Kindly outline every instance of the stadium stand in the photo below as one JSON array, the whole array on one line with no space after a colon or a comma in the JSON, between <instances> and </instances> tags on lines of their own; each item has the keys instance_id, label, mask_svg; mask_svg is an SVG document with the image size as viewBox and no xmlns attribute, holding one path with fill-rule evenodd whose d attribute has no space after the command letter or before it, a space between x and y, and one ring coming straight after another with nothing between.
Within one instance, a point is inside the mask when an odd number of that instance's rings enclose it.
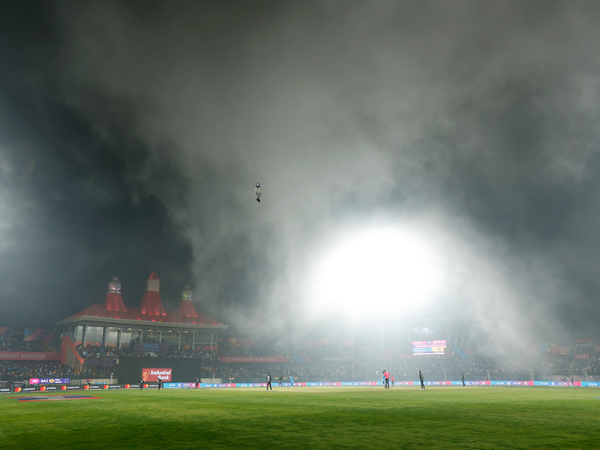
<instances>
[{"instance_id":1,"label":"stadium stand","mask_svg":"<svg viewBox=\"0 0 600 450\"><path fill-rule=\"evenodd\" d=\"M309 339L300 345L285 344L279 339L258 339L222 338L217 341L212 351L208 345L182 346L172 343L165 347L167 351L135 351L135 340L123 348L90 343L72 347L82 362L79 366L71 364L66 365L56 360L40 361L0 360L0 380L5 381L41 377L79 378L119 376L119 359L124 358L144 358L154 361L169 359L193 359L199 376L220 378L237 382L261 382L268 371L276 378L288 379L292 374L297 381L380 381L382 370L387 370L399 381L411 381L420 369L429 380L458 380L463 372L466 379L472 381L495 380L591 379L600 377L600 348L593 342L584 340L561 346L545 343L533 345L528 353L519 355L503 353L485 354L466 347L451 347L444 356L413 356L397 350L377 351L367 347L358 347L352 339ZM30 333L31 340L24 340L25 333L14 332L8 336L5 330L0 342L0 352L43 353L59 352L53 340L45 338L39 333ZM258 357L272 358L272 362L255 362ZM235 358L247 358L248 362L240 361ZM143 343L154 343L151 338Z\"/></svg>"},{"instance_id":2,"label":"stadium stand","mask_svg":"<svg viewBox=\"0 0 600 450\"><path fill-rule=\"evenodd\" d=\"M76 374L70 366L63 365L57 362L30 362L8 361L0 361L0 380L4 381L25 380L32 378L81 378L86 374Z\"/></svg>"}]
</instances>

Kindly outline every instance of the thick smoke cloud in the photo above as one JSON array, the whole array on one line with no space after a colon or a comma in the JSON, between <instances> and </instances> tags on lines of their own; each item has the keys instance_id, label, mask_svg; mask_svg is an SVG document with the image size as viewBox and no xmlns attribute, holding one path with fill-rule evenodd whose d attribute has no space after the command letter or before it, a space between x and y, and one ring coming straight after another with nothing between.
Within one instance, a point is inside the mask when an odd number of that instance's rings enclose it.
<instances>
[{"instance_id":1,"label":"thick smoke cloud","mask_svg":"<svg viewBox=\"0 0 600 450\"><path fill-rule=\"evenodd\" d=\"M600 245L597 233L598 170L600 35L594 22L600 7L588 2L509 2L480 4L475 2L318 2L231 4L187 2L65 2L51 13L55 43L51 59L52 95L92 137L97 154L114 155L99 162L73 147L73 157L85 167L251 191L256 180L263 184L264 202L257 206L251 193L173 186L153 182L113 181L129 193L133 206L142 197L160 203L154 219L167 224L162 234L190 247L191 256L178 262L193 280L198 308L245 331L264 329L300 332L313 324L303 308L309 269L329 242L343 231L379 223L418 226L446 261L445 292L419 313L471 319L482 332L514 342L593 333L598 314L597 251ZM117 236L131 236L130 229L118 224ZM104 177L96 195L109 195ZM125 248L135 252L143 243L126 243Z\"/></svg>"}]
</instances>

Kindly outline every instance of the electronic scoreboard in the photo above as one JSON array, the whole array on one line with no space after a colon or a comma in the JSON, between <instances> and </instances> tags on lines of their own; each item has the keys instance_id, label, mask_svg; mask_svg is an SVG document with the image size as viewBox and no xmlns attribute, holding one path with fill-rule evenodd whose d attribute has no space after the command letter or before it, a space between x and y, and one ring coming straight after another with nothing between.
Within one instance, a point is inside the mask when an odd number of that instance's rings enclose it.
<instances>
[{"instance_id":1,"label":"electronic scoreboard","mask_svg":"<svg viewBox=\"0 0 600 450\"><path fill-rule=\"evenodd\" d=\"M413 341L412 344L413 355L416 356L439 355L444 355L447 347L447 340L435 340L433 341Z\"/></svg>"}]
</instances>

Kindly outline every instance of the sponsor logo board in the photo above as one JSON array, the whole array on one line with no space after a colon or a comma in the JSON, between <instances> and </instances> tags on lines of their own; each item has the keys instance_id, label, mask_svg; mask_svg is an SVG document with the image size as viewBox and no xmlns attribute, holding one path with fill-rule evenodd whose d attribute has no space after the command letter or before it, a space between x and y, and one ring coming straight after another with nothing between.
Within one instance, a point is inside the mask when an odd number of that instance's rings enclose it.
<instances>
[{"instance_id":1,"label":"sponsor logo board","mask_svg":"<svg viewBox=\"0 0 600 450\"><path fill-rule=\"evenodd\" d=\"M142 379L146 382L157 382L159 379L163 381L170 382L172 377L172 368L142 368Z\"/></svg>"},{"instance_id":2,"label":"sponsor logo board","mask_svg":"<svg viewBox=\"0 0 600 450\"><path fill-rule=\"evenodd\" d=\"M32 378L29 380L29 384L33 385L44 384L42 385L53 384L69 384L70 382L70 378Z\"/></svg>"},{"instance_id":3,"label":"sponsor logo board","mask_svg":"<svg viewBox=\"0 0 600 450\"><path fill-rule=\"evenodd\" d=\"M569 381L536 381L534 382L528 382L531 383L537 386L557 386L564 387L571 386L571 382Z\"/></svg>"},{"instance_id":4,"label":"sponsor logo board","mask_svg":"<svg viewBox=\"0 0 600 450\"><path fill-rule=\"evenodd\" d=\"M164 383L163 386L165 388L195 388L195 383ZM204 383L200 385L204 387Z\"/></svg>"}]
</instances>

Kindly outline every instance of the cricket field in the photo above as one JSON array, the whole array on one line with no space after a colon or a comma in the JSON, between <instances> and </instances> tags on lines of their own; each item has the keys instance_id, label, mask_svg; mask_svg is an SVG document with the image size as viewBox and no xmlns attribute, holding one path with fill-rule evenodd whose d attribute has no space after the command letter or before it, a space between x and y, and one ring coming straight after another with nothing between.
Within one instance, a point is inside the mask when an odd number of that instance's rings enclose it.
<instances>
[{"instance_id":1,"label":"cricket field","mask_svg":"<svg viewBox=\"0 0 600 450\"><path fill-rule=\"evenodd\" d=\"M453 449L600 448L600 390L594 388L492 387L429 387L424 392L415 387L394 387L390 389L379 387L296 388L275 388L272 392L257 388L87 391L68 392L63 395L90 396L100 398L24 401L18 399L56 397L62 394L13 394L0 396L0 449L161 449L231 448L252 449Z\"/></svg>"}]
</instances>

